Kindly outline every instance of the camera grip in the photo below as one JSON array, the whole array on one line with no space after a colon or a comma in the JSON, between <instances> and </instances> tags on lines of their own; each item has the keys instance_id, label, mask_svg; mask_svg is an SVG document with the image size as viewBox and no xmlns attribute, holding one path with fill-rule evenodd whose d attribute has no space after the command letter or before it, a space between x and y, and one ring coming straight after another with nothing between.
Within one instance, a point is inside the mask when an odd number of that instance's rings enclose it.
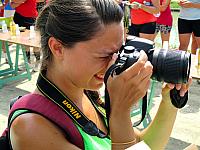
<instances>
[{"instance_id":1,"label":"camera grip","mask_svg":"<svg viewBox=\"0 0 200 150\"><path fill-rule=\"evenodd\" d=\"M181 108L185 106L188 100L188 90L182 98L180 95L180 90L178 90L175 88L171 90L170 91L170 96L172 104L177 108Z\"/></svg>"}]
</instances>

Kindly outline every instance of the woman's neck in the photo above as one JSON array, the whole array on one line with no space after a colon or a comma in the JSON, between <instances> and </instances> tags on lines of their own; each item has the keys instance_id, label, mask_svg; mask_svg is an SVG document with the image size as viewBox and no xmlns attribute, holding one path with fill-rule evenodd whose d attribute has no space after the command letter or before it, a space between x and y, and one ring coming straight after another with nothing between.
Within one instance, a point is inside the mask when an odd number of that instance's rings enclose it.
<instances>
[{"instance_id":1,"label":"woman's neck","mask_svg":"<svg viewBox=\"0 0 200 150\"><path fill-rule=\"evenodd\" d=\"M64 76L57 71L53 71L49 70L46 73L46 78L56 85L67 97L77 105L83 104L82 103L81 101L85 98L84 89L76 87L70 80L67 80L67 78L63 77Z\"/></svg>"}]
</instances>

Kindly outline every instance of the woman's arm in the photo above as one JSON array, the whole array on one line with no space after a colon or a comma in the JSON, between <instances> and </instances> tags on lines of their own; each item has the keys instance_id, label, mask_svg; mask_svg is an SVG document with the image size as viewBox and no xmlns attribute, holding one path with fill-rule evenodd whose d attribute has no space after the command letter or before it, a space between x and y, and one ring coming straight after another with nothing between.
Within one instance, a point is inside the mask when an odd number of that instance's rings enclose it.
<instances>
[{"instance_id":1,"label":"woman's arm","mask_svg":"<svg viewBox=\"0 0 200 150\"><path fill-rule=\"evenodd\" d=\"M153 6L147 6L143 4L136 2L130 3L132 4L132 8L135 9L141 9L151 14L156 14L160 12L160 1L158 0L152 0L152 2Z\"/></svg>"},{"instance_id":2,"label":"woman's arm","mask_svg":"<svg viewBox=\"0 0 200 150\"><path fill-rule=\"evenodd\" d=\"M166 10L166 9L170 4L171 0L164 0L160 6L160 11L162 12Z\"/></svg>"},{"instance_id":3,"label":"woman's arm","mask_svg":"<svg viewBox=\"0 0 200 150\"><path fill-rule=\"evenodd\" d=\"M154 119L150 125L144 130L139 134L141 140L143 140L148 144L151 149L156 150L164 149L168 141L176 118L177 112L178 109L174 107L171 103L170 97L169 94L171 88L173 88L173 86L171 85L165 85L165 86L162 91L162 100L159 107L158 111ZM192 81L190 79L188 84L186 85L182 85L180 88L180 85L177 85L177 89L181 89L181 94L184 95L184 94L188 89L188 88Z\"/></svg>"},{"instance_id":4,"label":"woman's arm","mask_svg":"<svg viewBox=\"0 0 200 150\"><path fill-rule=\"evenodd\" d=\"M25 2L27 0L13 0L10 5L11 5L12 8L15 8L19 6Z\"/></svg>"},{"instance_id":5,"label":"woman's arm","mask_svg":"<svg viewBox=\"0 0 200 150\"><path fill-rule=\"evenodd\" d=\"M179 3L180 6L186 8L196 8L200 9L200 3L193 3L189 1L185 0L181 0Z\"/></svg>"}]
</instances>

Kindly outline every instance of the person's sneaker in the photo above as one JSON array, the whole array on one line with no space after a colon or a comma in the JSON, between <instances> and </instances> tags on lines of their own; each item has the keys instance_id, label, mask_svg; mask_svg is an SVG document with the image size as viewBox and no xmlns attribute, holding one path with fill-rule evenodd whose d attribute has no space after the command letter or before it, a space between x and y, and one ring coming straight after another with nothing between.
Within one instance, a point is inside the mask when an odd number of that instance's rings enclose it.
<instances>
[{"instance_id":1,"label":"person's sneaker","mask_svg":"<svg viewBox=\"0 0 200 150\"><path fill-rule=\"evenodd\" d=\"M8 64L8 60L9 59L5 58L5 63Z\"/></svg>"},{"instance_id":2,"label":"person's sneaker","mask_svg":"<svg viewBox=\"0 0 200 150\"><path fill-rule=\"evenodd\" d=\"M8 64L8 61L7 54L3 52L2 58L5 58L5 63Z\"/></svg>"}]
</instances>

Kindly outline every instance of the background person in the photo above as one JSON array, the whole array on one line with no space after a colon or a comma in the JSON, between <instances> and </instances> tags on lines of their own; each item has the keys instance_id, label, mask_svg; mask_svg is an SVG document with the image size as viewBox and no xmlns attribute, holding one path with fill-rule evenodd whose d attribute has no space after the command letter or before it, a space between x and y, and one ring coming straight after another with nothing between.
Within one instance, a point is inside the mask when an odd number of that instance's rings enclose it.
<instances>
[{"instance_id":1,"label":"background person","mask_svg":"<svg viewBox=\"0 0 200 150\"><path fill-rule=\"evenodd\" d=\"M42 68L41 68L43 75L66 95L82 112L88 119L95 123L98 128L105 133L107 133L107 127L103 116L94 106L89 98L85 93L84 90L98 91L104 83L104 76L108 67L115 62L117 55L113 54L118 52L123 42L123 34L124 30L123 23L123 14L119 5L113 0L52 0L44 7L36 21L36 26L41 35L41 48L43 53ZM132 107L139 99L145 95L150 83L150 78L152 74L152 65L147 61L147 57L145 53L141 51L139 60L129 68L118 76L109 77L107 85L111 101L111 110L109 122L110 124L110 137L101 138L87 134L81 127L76 124L79 131L83 138L85 149L125 149L143 140L148 144L151 149L163 149L167 143L177 114L177 109L171 103L169 92L175 85L168 84L163 86L162 93L162 101L160 105L156 116L148 128L140 132L140 131L132 127L130 112ZM79 149L78 147L69 142L62 130L61 130L50 121L41 115L30 112L16 117L11 125L10 134L11 142L13 150L18 149L40 150L45 149L52 150ZM176 86L180 91L182 97L188 89L190 83ZM43 97L44 96L38 88L33 93Z\"/></svg>"},{"instance_id":2,"label":"background person","mask_svg":"<svg viewBox=\"0 0 200 150\"><path fill-rule=\"evenodd\" d=\"M11 5L12 8L15 8L14 21L15 23L19 25L19 27L27 27L25 28L30 29L30 26L34 26L36 17L38 16L38 13L36 7L36 0L12 0ZM39 49L35 48L33 48L34 56L35 54L36 61L34 69L36 71L38 71L38 67L40 62L40 53ZM30 53L30 47L25 46L27 59L28 59L29 64L31 64Z\"/></svg>"},{"instance_id":3,"label":"background person","mask_svg":"<svg viewBox=\"0 0 200 150\"><path fill-rule=\"evenodd\" d=\"M180 44L179 49L182 50L187 51L191 36L192 32L194 35L194 37L196 41L198 48L200 47L200 1L198 0L181 0L179 3L179 4L181 7L179 16L178 20L178 24L179 40ZM197 53L195 52L193 51L193 53Z\"/></svg>"},{"instance_id":4,"label":"background person","mask_svg":"<svg viewBox=\"0 0 200 150\"><path fill-rule=\"evenodd\" d=\"M160 10L159 9L159 0L130 0L131 5L132 3L132 8L130 12L131 18L131 26L130 26L128 34L143 38L145 38L153 41L156 27L156 21L157 19L154 14L158 14Z\"/></svg>"},{"instance_id":5,"label":"background person","mask_svg":"<svg viewBox=\"0 0 200 150\"><path fill-rule=\"evenodd\" d=\"M161 0L160 3L160 14L158 18L157 17L156 26L155 37L157 36L158 32L160 32L162 41L162 47L164 41L168 42L168 46L169 44L170 34L172 27L173 20L171 11L170 6L170 4L171 0Z\"/></svg>"}]
</instances>

